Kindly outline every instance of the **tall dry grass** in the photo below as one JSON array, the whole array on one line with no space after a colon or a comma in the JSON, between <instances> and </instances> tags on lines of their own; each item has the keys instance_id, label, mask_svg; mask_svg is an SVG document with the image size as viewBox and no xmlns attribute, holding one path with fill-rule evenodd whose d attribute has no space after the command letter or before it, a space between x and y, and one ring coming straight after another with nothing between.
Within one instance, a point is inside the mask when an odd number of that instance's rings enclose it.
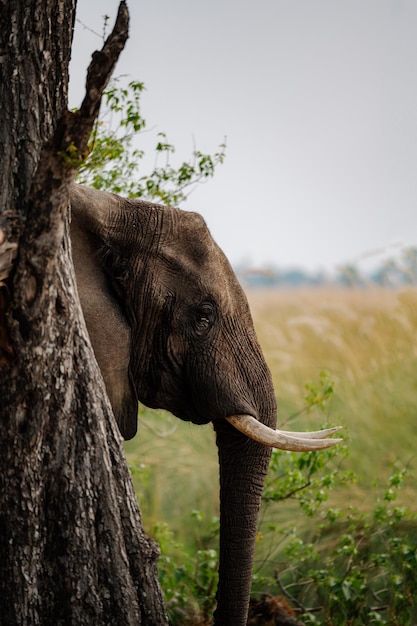
<instances>
[{"instance_id":1,"label":"tall dry grass","mask_svg":"<svg viewBox=\"0 0 417 626\"><path fill-rule=\"evenodd\" d=\"M398 292L386 289L346 290L308 290L249 294L253 315L265 356L271 368L279 403L279 422L285 421L300 409L306 380L317 379L318 371L326 368L336 379L336 392L329 412L333 420L340 415L341 422L348 428L350 436L350 464L360 475L359 490L364 490L384 476L388 465L399 459L403 464L416 463L417 425L417 290L409 289ZM292 426L301 428L307 426L304 418L292 422ZM314 417L309 415L309 426Z\"/></svg>"}]
</instances>

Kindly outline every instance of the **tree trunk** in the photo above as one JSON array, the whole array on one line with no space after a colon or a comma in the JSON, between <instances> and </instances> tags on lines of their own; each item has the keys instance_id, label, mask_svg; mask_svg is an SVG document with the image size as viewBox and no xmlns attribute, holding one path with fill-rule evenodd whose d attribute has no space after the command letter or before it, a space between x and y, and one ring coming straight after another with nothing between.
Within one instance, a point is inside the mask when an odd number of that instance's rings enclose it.
<instances>
[{"instance_id":1,"label":"tree trunk","mask_svg":"<svg viewBox=\"0 0 417 626\"><path fill-rule=\"evenodd\" d=\"M77 297L67 230L68 190L75 166L83 154L109 75L127 36L127 8L122 1L114 31L101 52L94 55L87 82L87 95L78 114L67 112L68 69L76 0L0 0L0 100L2 112L0 125L0 341L0 625L24 625L145 624L162 626L167 622L156 571L157 547L143 532L135 496L121 446L121 440L88 339ZM11 256L17 257L11 272Z\"/></svg>"}]
</instances>

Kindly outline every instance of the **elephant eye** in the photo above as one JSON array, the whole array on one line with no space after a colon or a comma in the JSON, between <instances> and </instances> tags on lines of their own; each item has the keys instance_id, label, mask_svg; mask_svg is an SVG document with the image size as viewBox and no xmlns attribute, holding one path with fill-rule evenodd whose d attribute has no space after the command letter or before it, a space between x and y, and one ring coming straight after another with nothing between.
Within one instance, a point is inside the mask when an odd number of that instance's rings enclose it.
<instances>
[{"instance_id":1,"label":"elephant eye","mask_svg":"<svg viewBox=\"0 0 417 626\"><path fill-rule=\"evenodd\" d=\"M194 312L194 326L195 332L199 335L203 335L210 330L214 322L215 317L214 306L210 303L203 303L196 308Z\"/></svg>"}]
</instances>

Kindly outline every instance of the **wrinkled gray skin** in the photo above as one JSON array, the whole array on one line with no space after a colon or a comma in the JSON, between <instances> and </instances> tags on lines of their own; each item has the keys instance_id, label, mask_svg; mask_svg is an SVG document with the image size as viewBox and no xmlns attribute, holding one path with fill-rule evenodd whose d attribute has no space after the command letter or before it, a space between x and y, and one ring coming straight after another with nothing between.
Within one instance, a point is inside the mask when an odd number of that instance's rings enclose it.
<instances>
[{"instance_id":1,"label":"wrinkled gray skin","mask_svg":"<svg viewBox=\"0 0 417 626\"><path fill-rule=\"evenodd\" d=\"M242 626L246 623L251 580L251 572L260 498L270 456L270 449L249 439L234 429L224 418L231 415L249 414L271 427L275 427L276 405L271 377L258 343L246 298L225 256L213 240L202 218L197 214L140 201L130 201L107 193L75 185L71 192L72 218L71 235L75 268L80 299L91 340L123 438L132 438L137 431L137 400L150 407L167 409L180 418L198 424L212 422L216 431L219 455L221 524L219 581L215 625Z\"/></svg>"}]
</instances>

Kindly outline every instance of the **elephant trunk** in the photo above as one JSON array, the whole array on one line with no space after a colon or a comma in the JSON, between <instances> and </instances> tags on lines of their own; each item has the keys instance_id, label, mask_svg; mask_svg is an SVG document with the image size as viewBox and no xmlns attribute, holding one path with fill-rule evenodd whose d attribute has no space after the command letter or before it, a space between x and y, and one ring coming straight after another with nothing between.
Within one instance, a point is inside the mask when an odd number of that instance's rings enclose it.
<instances>
[{"instance_id":1,"label":"elephant trunk","mask_svg":"<svg viewBox=\"0 0 417 626\"><path fill-rule=\"evenodd\" d=\"M270 459L271 449L250 439L238 432L227 421L215 422L219 455L220 479L220 550L219 581L217 593L217 607L214 617L214 626L246 626L252 575L253 556L257 530L258 517L264 481Z\"/></svg>"}]
</instances>

